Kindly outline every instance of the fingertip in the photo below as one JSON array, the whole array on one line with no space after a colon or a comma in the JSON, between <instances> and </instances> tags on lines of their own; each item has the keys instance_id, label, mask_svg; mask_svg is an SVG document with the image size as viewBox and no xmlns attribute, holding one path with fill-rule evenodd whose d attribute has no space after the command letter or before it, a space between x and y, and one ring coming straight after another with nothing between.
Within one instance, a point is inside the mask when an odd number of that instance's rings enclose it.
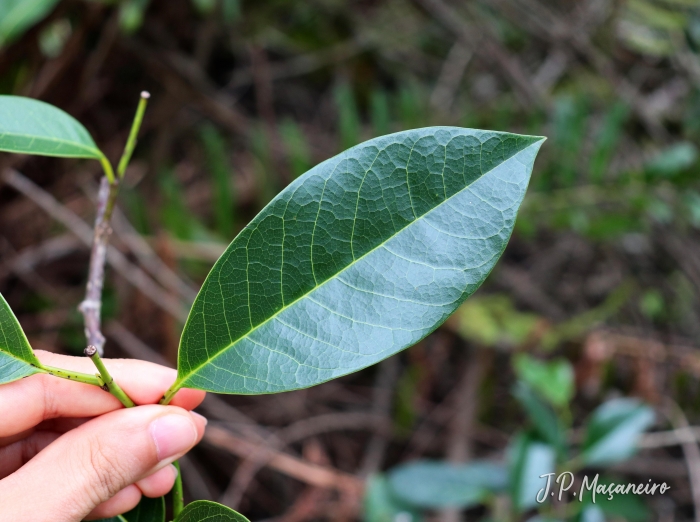
<instances>
[{"instance_id":1,"label":"fingertip","mask_svg":"<svg viewBox=\"0 0 700 522\"><path fill-rule=\"evenodd\" d=\"M104 502L92 510L85 520L97 520L107 518L115 517L132 510L139 504L142 496L142 491L135 484L131 484L120 491L110 499Z\"/></svg>"},{"instance_id":2,"label":"fingertip","mask_svg":"<svg viewBox=\"0 0 700 522\"><path fill-rule=\"evenodd\" d=\"M207 418L197 412L191 411L190 414L195 424L197 432L197 443L199 443L202 439L208 422Z\"/></svg>"},{"instance_id":3,"label":"fingertip","mask_svg":"<svg viewBox=\"0 0 700 522\"><path fill-rule=\"evenodd\" d=\"M171 464L136 482L143 495L150 498L158 498L165 495L171 491L173 487L178 474L177 468Z\"/></svg>"}]
</instances>

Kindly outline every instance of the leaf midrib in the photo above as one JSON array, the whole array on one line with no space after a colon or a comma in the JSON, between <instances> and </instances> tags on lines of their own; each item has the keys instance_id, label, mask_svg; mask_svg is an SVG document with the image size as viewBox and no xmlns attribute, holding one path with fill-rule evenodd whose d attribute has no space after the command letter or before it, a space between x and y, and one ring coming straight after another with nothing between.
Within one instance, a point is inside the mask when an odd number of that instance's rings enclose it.
<instances>
[{"instance_id":1,"label":"leaf midrib","mask_svg":"<svg viewBox=\"0 0 700 522\"><path fill-rule=\"evenodd\" d=\"M0 352L5 355L19 362L35 368L37 372L42 371L39 361L31 362L24 359L10 352L8 348L4 347L0 347Z\"/></svg>"},{"instance_id":2,"label":"leaf midrib","mask_svg":"<svg viewBox=\"0 0 700 522\"><path fill-rule=\"evenodd\" d=\"M274 319L283 312L321 287L347 270L378 249L382 247L401 232L407 228L420 220L453 198L458 195L507 161L511 160L521 153L545 139L546 138L540 138L519 151L515 154L483 173L480 176L464 187L426 212L422 214L368 251L360 257L355 259L342 269L289 303L283 306L269 317L234 340L228 345L216 352L214 356L208 358L203 362L198 365L184 376L178 378L171 388L174 391L181 388L183 383L202 368L214 360L241 340L249 336L250 334Z\"/></svg>"},{"instance_id":3,"label":"leaf midrib","mask_svg":"<svg viewBox=\"0 0 700 522\"><path fill-rule=\"evenodd\" d=\"M0 140L5 136L15 136L25 138L30 138L36 140L40 140L70 145L79 149L89 151L97 155L89 156L98 159L102 157L103 155L97 147L89 147L80 143L63 139L44 136L40 136L9 131L8 131L6 132L0 133ZM0 146L0 151L11 152L17 152L19 149L11 149ZM74 156L59 154L53 154L57 157L83 157L81 156ZM26 151L31 153L40 155L41 154L33 151Z\"/></svg>"}]
</instances>

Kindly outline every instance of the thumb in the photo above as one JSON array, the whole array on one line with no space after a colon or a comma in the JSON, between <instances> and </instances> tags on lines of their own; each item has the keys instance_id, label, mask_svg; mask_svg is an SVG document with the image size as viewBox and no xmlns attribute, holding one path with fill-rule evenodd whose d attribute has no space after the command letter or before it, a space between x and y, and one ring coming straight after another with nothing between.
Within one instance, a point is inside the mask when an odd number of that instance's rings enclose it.
<instances>
[{"instance_id":1,"label":"thumb","mask_svg":"<svg viewBox=\"0 0 700 522\"><path fill-rule=\"evenodd\" d=\"M30 520L36 521L69 522L80 521L97 506L111 498L122 489L166 466L180 457L199 442L203 434L205 421L201 417L177 407L152 405L119 410L95 418L60 437L19 470L0 482L0 500L4 520L15 522Z\"/></svg>"}]
</instances>

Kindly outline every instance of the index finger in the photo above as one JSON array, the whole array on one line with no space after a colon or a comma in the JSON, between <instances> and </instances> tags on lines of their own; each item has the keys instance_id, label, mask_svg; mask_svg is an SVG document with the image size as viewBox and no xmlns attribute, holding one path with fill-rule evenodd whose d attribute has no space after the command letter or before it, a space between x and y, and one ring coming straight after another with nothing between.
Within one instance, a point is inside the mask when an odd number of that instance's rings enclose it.
<instances>
[{"instance_id":1,"label":"index finger","mask_svg":"<svg viewBox=\"0 0 700 522\"><path fill-rule=\"evenodd\" d=\"M121 408L121 403L113 396L99 387L59 378L45 374L37 374L20 380L0 386L0 418L4 420L0 425L0 437L6 437L30 429L45 420L63 417L93 417ZM145 361L121 359L104 359L105 364L115 380L137 405L156 404L178 376L175 370ZM35 351L42 364L83 373L95 373L95 367L88 358L64 356L42 351ZM198 406L206 394L200 390L181 389L170 404L190 410Z\"/></svg>"}]
</instances>

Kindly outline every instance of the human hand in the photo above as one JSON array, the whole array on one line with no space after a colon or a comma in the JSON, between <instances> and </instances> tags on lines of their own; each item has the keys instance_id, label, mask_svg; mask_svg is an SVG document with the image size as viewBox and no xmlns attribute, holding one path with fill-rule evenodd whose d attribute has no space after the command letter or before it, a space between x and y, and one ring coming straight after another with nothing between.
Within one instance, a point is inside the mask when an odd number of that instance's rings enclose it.
<instances>
[{"instance_id":1,"label":"human hand","mask_svg":"<svg viewBox=\"0 0 700 522\"><path fill-rule=\"evenodd\" d=\"M158 497L170 492L176 477L176 469L171 465L201 440L206 424L204 417L189 411L201 403L205 395L202 391L181 389L169 406L154 405L177 377L175 370L138 360L104 360L105 364L116 381L139 407L124 409L116 398L97 387L41 374L0 386L0 519L4 522L75 522L116 516L135 508L142 495ZM36 354L43 364L93 374L96 370L88 358L62 356L37 350Z\"/></svg>"}]
</instances>

